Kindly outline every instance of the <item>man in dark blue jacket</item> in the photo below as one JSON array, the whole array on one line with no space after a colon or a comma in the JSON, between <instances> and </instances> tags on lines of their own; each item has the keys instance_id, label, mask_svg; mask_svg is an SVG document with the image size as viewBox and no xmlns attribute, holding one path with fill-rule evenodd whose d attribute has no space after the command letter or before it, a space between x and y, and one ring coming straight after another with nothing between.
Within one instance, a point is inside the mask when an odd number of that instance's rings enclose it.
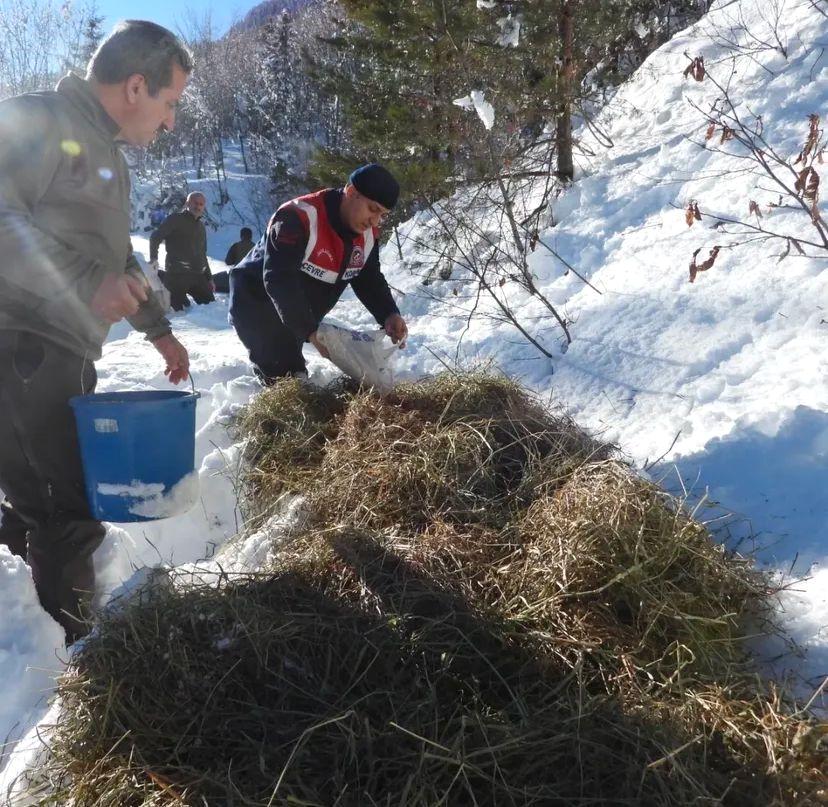
<instances>
[{"instance_id":1,"label":"man in dark blue jacket","mask_svg":"<svg viewBox=\"0 0 828 807\"><path fill-rule=\"evenodd\" d=\"M260 242L230 273L230 318L241 340L247 348L257 376L267 385L278 377L305 373L306 367L301 348L305 342L311 342L324 357L329 356L315 335L322 318L332 309L348 285L395 343L404 342L408 332L379 266L378 226L398 201L399 185L390 173L378 164L368 164L354 171L344 189L327 189L291 200L276 210Z\"/></svg>"}]
</instances>

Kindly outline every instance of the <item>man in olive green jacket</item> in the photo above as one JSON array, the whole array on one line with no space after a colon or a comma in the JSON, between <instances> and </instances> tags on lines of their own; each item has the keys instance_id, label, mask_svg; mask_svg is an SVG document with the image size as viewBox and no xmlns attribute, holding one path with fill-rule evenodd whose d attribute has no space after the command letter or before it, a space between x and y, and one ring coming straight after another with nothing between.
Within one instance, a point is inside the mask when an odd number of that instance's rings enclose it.
<instances>
[{"instance_id":1,"label":"man in olive green jacket","mask_svg":"<svg viewBox=\"0 0 828 807\"><path fill-rule=\"evenodd\" d=\"M206 229L202 219L206 206L206 197L201 192L193 192L188 195L183 209L168 216L150 236L150 259L156 269L159 246L163 241L166 249L165 270L162 281L170 293L170 304L173 310L178 311L190 306L189 295L199 304L206 304L215 300L214 293L215 289L207 256L207 242Z\"/></svg>"},{"instance_id":2,"label":"man in olive green jacket","mask_svg":"<svg viewBox=\"0 0 828 807\"><path fill-rule=\"evenodd\" d=\"M176 106L193 67L190 54L172 33L154 23L134 21L120 24L93 56L85 79L69 74L54 91L22 95L0 103L0 487L4 495L0 542L29 560L41 604L65 628L68 642L87 632L88 603L94 587L92 554L104 537L104 527L92 517L85 493L75 424L68 400L95 388L94 360L99 359L110 325L126 317L158 349L173 384L185 379L190 368L187 352L175 337L132 252L129 234L129 171L118 143L147 146L159 130L173 128Z\"/></svg>"}]
</instances>

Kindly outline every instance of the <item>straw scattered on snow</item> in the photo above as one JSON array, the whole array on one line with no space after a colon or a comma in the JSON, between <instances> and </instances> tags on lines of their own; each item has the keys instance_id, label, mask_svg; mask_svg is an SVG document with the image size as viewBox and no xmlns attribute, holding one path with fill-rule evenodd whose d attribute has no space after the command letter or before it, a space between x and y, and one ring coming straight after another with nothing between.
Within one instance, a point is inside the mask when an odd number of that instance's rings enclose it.
<instances>
[{"instance_id":1,"label":"straw scattered on snow","mask_svg":"<svg viewBox=\"0 0 828 807\"><path fill-rule=\"evenodd\" d=\"M313 516L309 527L277 553L273 567L258 575L220 578L216 586L175 579L149 589L131 605L104 618L60 688L66 707L55 750L56 803L79 805L560 805L817 804L827 800L824 728L757 679L745 647L746 634L769 618L771 587L750 564L713 544L704 528L656 486L639 478L567 418L547 410L511 381L475 375L447 376L401 388L385 399L285 382L258 396L241 424L250 439L249 494L253 502L287 490L304 492Z\"/></svg>"}]
</instances>

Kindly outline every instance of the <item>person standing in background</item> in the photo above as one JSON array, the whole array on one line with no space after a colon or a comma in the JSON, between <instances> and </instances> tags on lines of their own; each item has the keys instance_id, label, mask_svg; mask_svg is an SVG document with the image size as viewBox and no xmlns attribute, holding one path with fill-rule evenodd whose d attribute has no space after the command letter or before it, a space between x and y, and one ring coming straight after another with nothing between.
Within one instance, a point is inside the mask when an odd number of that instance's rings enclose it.
<instances>
[{"instance_id":1,"label":"person standing in background","mask_svg":"<svg viewBox=\"0 0 828 807\"><path fill-rule=\"evenodd\" d=\"M232 267L240 262L254 246L252 238L252 230L248 227L242 227L240 231L240 240L234 243L229 249L225 258L225 264Z\"/></svg>"},{"instance_id":2,"label":"person standing in background","mask_svg":"<svg viewBox=\"0 0 828 807\"><path fill-rule=\"evenodd\" d=\"M252 239L252 230L248 227L242 227L240 231L240 240L234 243L229 249L225 258L225 264L232 268L237 264L252 250L255 245ZM212 276L216 292L225 293L229 293L229 275L228 271L221 271Z\"/></svg>"},{"instance_id":3,"label":"person standing in background","mask_svg":"<svg viewBox=\"0 0 828 807\"><path fill-rule=\"evenodd\" d=\"M193 192L188 195L183 209L168 216L150 236L150 263L158 270L158 253L160 244L164 242L166 250L165 269L162 280L171 295L170 304L173 310L180 311L190 306L189 294L197 304L206 304L214 301L214 286L207 256L207 240L206 229L202 220L206 206L206 198L203 193Z\"/></svg>"}]
</instances>

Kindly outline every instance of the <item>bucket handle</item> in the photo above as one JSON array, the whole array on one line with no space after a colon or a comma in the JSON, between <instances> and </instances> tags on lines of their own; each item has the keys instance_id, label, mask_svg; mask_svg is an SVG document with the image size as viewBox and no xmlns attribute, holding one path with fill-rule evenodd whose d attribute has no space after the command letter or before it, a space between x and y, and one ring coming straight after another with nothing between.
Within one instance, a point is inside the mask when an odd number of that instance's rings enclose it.
<instances>
[{"instance_id":1,"label":"bucket handle","mask_svg":"<svg viewBox=\"0 0 828 807\"><path fill-rule=\"evenodd\" d=\"M193 374L188 372L188 377L191 385L192 391L192 395L196 398L200 398L201 394L198 392L196 390Z\"/></svg>"}]
</instances>

